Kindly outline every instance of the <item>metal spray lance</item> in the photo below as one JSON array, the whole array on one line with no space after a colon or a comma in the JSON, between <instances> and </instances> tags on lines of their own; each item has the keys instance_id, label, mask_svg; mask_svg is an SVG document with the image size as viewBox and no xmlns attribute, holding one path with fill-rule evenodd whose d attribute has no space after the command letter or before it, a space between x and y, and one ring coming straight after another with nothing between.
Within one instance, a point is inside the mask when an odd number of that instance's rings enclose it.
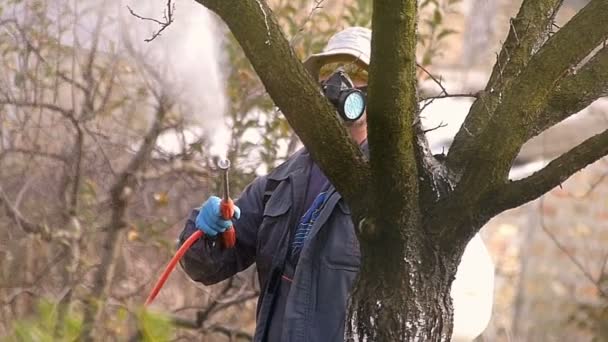
<instances>
[{"instance_id":1,"label":"metal spray lance","mask_svg":"<svg viewBox=\"0 0 608 342\"><path fill-rule=\"evenodd\" d=\"M194 242L204 236L204 232L201 230L196 230L182 245L170 261L156 283L146 300L145 305L149 305L155 298L173 270L179 261ZM223 186L223 198L220 204L220 215L226 220L230 220L234 214L234 204L229 195L229 184L228 173L230 166L230 162L228 159L218 160L218 168L222 170ZM231 226L219 236L223 248L233 248L236 243L236 233L234 227Z\"/></svg>"}]
</instances>

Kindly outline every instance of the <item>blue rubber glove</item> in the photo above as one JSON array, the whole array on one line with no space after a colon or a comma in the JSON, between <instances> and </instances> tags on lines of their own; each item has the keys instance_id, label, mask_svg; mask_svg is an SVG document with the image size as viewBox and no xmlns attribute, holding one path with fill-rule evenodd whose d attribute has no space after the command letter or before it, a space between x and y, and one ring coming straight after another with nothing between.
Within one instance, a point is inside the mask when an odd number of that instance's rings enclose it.
<instances>
[{"instance_id":1,"label":"blue rubber glove","mask_svg":"<svg viewBox=\"0 0 608 342\"><path fill-rule=\"evenodd\" d=\"M211 196L201 207L195 221L195 226L204 232L207 236L214 237L219 233L222 233L232 225L232 221L223 219L220 213L220 207L221 199L216 196ZM240 219L240 208L234 205L234 219Z\"/></svg>"}]
</instances>

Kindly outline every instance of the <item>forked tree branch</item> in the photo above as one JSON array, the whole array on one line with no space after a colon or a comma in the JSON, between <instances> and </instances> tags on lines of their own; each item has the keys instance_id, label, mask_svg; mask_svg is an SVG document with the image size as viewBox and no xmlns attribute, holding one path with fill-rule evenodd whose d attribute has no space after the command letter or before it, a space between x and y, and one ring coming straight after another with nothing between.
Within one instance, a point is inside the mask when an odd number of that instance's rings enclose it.
<instances>
[{"instance_id":1,"label":"forked tree branch","mask_svg":"<svg viewBox=\"0 0 608 342\"><path fill-rule=\"evenodd\" d=\"M128 6L127 7L130 12L130 14L139 19L145 21L150 21L156 24L160 27L157 31L153 32L151 37L144 40L146 42L150 42L156 38L161 35L164 30L173 23L174 19L175 5L171 0L167 0L166 7L163 13L163 21L158 20L153 18L145 17L141 16L137 14Z\"/></svg>"},{"instance_id":2,"label":"forked tree branch","mask_svg":"<svg viewBox=\"0 0 608 342\"><path fill-rule=\"evenodd\" d=\"M604 20L608 15L608 3L604 0L593 0L576 14L563 28L553 35L529 61L516 78L509 82L499 95L500 102L486 90L475 103L455 139L448 155L447 164L458 184L449 197L438 202L432 210L426 223L429 227L444 226L443 232L449 241L470 236L471 230L480 228L493 215L479 214L478 210L484 211L495 190L508 183L508 175L514 160L521 147L535 131L535 124L547 108L548 102L556 91L554 87L562 81L595 49L608 37L608 26ZM521 195L520 205L530 200L531 195ZM506 210L508 206L501 204L502 210ZM484 109L488 112L480 114ZM444 217L450 218L447 222Z\"/></svg>"},{"instance_id":3,"label":"forked tree branch","mask_svg":"<svg viewBox=\"0 0 608 342\"><path fill-rule=\"evenodd\" d=\"M475 144L468 147L472 150L450 150L450 154L457 154L455 158L466 158L467 169L459 186L465 191L482 194L484 187L490 187L506 181L513 161L522 146L530 137L534 129L533 125L545 109L555 89L555 85L571 72L571 70L603 42L608 36L608 27L605 23L605 19L608 15L608 3L604 0L593 0L584 8L558 32L551 37L538 53L534 55L520 75L512 81L502 94L502 98L486 127L474 139ZM497 140L496 137L505 137Z\"/></svg>"},{"instance_id":4,"label":"forked tree branch","mask_svg":"<svg viewBox=\"0 0 608 342\"><path fill-rule=\"evenodd\" d=\"M478 99L473 105L461 128L457 134L451 147L448 157L450 168L458 172L463 168L470 155L474 153L474 147L477 135L486 127L496 108L505 86L513 80L526 66L536 51L546 39L557 10L561 7L563 0L524 0L516 17L511 20L510 31L494 66L492 73L484 91L479 94Z\"/></svg>"}]
</instances>

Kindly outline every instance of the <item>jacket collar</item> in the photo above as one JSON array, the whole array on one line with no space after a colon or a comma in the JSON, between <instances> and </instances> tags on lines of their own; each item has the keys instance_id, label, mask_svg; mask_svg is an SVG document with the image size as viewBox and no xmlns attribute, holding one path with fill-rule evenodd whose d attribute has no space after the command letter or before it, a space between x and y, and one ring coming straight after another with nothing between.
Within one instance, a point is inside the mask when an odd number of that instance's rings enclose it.
<instances>
[{"instance_id":1,"label":"jacket collar","mask_svg":"<svg viewBox=\"0 0 608 342\"><path fill-rule=\"evenodd\" d=\"M267 178L272 180L281 181L286 179L290 177L290 175L298 173L306 173L305 171L308 169L312 162L312 159L308 151L304 147L292 155L287 161L286 161L277 167L269 174L268 174Z\"/></svg>"},{"instance_id":2,"label":"jacket collar","mask_svg":"<svg viewBox=\"0 0 608 342\"><path fill-rule=\"evenodd\" d=\"M295 153L283 163L274 169L267 177L272 180L281 181L287 179L290 175L298 173L306 173L307 168L309 168L313 162L309 152L306 148L302 148ZM360 147L365 156L369 157L369 151L368 142L367 139L360 145Z\"/></svg>"}]
</instances>

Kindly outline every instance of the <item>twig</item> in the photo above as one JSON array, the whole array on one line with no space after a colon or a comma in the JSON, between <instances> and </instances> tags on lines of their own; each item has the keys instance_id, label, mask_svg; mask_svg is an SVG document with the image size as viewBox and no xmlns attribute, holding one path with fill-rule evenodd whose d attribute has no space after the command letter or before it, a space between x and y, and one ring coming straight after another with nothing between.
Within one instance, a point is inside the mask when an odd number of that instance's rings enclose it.
<instances>
[{"instance_id":1,"label":"twig","mask_svg":"<svg viewBox=\"0 0 608 342\"><path fill-rule=\"evenodd\" d=\"M430 100L425 103L419 111L419 114L423 112L428 106L434 102L436 98L430 98Z\"/></svg>"},{"instance_id":2,"label":"twig","mask_svg":"<svg viewBox=\"0 0 608 342\"><path fill-rule=\"evenodd\" d=\"M304 26L309 22L316 11L323 8L322 4L326 0L314 0L314 4L311 10L303 22L298 30L290 40L289 45L293 47L293 44L298 35L304 30Z\"/></svg>"},{"instance_id":3,"label":"twig","mask_svg":"<svg viewBox=\"0 0 608 342\"><path fill-rule=\"evenodd\" d=\"M217 305L220 304L218 298L225 295L229 292L232 287L235 279L231 277L226 283L222 290L220 292L204 310L199 310L196 314L196 321L199 327L208 319Z\"/></svg>"},{"instance_id":4,"label":"twig","mask_svg":"<svg viewBox=\"0 0 608 342\"><path fill-rule=\"evenodd\" d=\"M164 21L160 21L156 19L152 18L144 17L137 14L127 5L127 7L131 14L132 15L137 18L146 21L151 21L156 24L160 26L160 29L152 34L152 38L144 39L145 42L150 42L160 35L167 27L173 23L174 19L175 3L172 3L172 0L167 0L166 8L164 11L163 17Z\"/></svg>"},{"instance_id":5,"label":"twig","mask_svg":"<svg viewBox=\"0 0 608 342\"><path fill-rule=\"evenodd\" d=\"M603 296L608 295L607 293L605 293L600 285L598 280L594 279L593 275L587 270L575 256L570 253L567 249L548 228L545 222L543 213L544 203L544 197L540 197L540 222L542 230L546 233L560 251L564 253L570 260L597 289L599 293Z\"/></svg>"},{"instance_id":6,"label":"twig","mask_svg":"<svg viewBox=\"0 0 608 342\"><path fill-rule=\"evenodd\" d=\"M432 131L445 127L447 127L447 123L446 125L442 120L436 127L430 129L424 130L423 131L424 135L425 134Z\"/></svg>"},{"instance_id":7,"label":"twig","mask_svg":"<svg viewBox=\"0 0 608 342\"><path fill-rule=\"evenodd\" d=\"M477 98L480 96L476 93L459 93L455 94L447 94L424 97L419 101L425 101L433 99L455 98L465 97L466 98Z\"/></svg>"},{"instance_id":8,"label":"twig","mask_svg":"<svg viewBox=\"0 0 608 342\"><path fill-rule=\"evenodd\" d=\"M218 325L213 325L206 329L204 329L213 332L217 332L222 333L227 336L231 338L236 337L234 338L239 338L248 340L252 340L254 338L251 334L241 330L236 329L232 329L224 326Z\"/></svg>"},{"instance_id":9,"label":"twig","mask_svg":"<svg viewBox=\"0 0 608 342\"><path fill-rule=\"evenodd\" d=\"M441 88L442 92L443 93L441 94L448 95L448 93L444 86L442 84L440 80L439 80L433 75L425 68L420 64L417 61L416 63L417 67L421 69L425 73Z\"/></svg>"},{"instance_id":10,"label":"twig","mask_svg":"<svg viewBox=\"0 0 608 342\"><path fill-rule=\"evenodd\" d=\"M13 153L16 154L23 154L31 156L47 158L61 162L65 164L69 162L66 157L60 154L49 152L33 150L29 150L24 148L8 148L3 151L3 154Z\"/></svg>"}]
</instances>

